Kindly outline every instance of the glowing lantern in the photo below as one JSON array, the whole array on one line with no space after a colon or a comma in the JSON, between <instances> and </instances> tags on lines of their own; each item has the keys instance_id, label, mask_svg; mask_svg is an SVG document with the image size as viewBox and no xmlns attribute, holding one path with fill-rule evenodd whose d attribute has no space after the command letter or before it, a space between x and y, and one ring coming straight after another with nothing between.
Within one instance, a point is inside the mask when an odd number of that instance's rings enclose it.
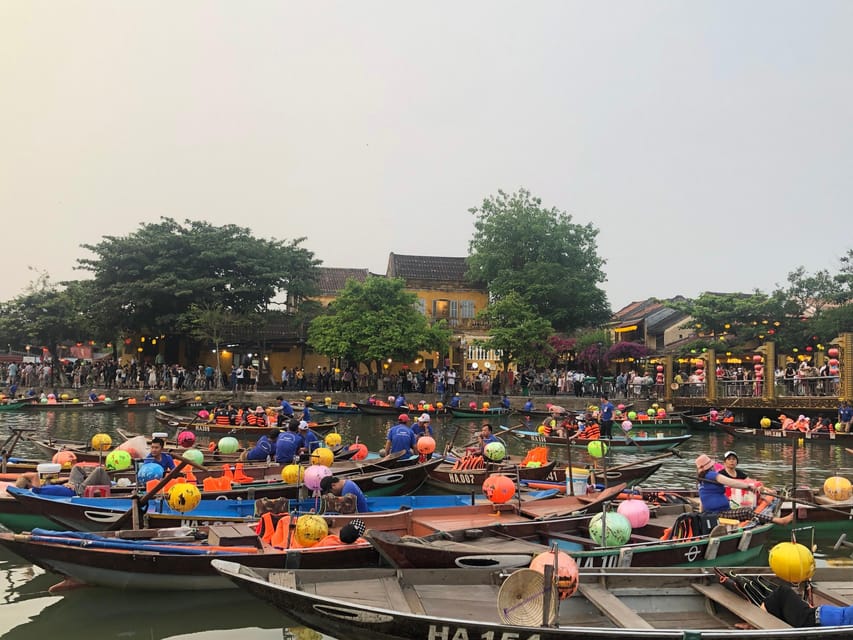
<instances>
[{"instance_id":1,"label":"glowing lantern","mask_svg":"<svg viewBox=\"0 0 853 640\"><path fill-rule=\"evenodd\" d=\"M317 515L308 514L299 517L296 524L295 536L298 543L303 547L310 547L315 545L328 535L328 526L324 518Z\"/></svg>"},{"instance_id":2,"label":"glowing lantern","mask_svg":"<svg viewBox=\"0 0 853 640\"><path fill-rule=\"evenodd\" d=\"M551 551L547 551L534 557L529 566L529 568L543 574L545 566L554 565L556 559L556 569L558 589L560 599L565 599L571 596L577 589L579 585L579 573L577 565L574 559L564 552L560 551L555 552Z\"/></svg>"},{"instance_id":3,"label":"glowing lantern","mask_svg":"<svg viewBox=\"0 0 853 640\"><path fill-rule=\"evenodd\" d=\"M483 492L490 501L495 504L503 504L510 500L515 494L515 484L509 477L497 474L492 474L484 482L482 487Z\"/></svg>"},{"instance_id":4,"label":"glowing lantern","mask_svg":"<svg viewBox=\"0 0 853 640\"><path fill-rule=\"evenodd\" d=\"M431 455L435 450L436 446L436 442L432 437L428 436L421 436L417 441L417 449L420 454L427 455Z\"/></svg>"},{"instance_id":5,"label":"glowing lantern","mask_svg":"<svg viewBox=\"0 0 853 640\"><path fill-rule=\"evenodd\" d=\"M774 546L770 551L768 561L770 567L776 576L783 580L794 583L799 583L812 577L815 571L815 562L812 552L802 544L789 542L783 542Z\"/></svg>"},{"instance_id":6,"label":"glowing lantern","mask_svg":"<svg viewBox=\"0 0 853 640\"><path fill-rule=\"evenodd\" d=\"M606 518L601 512L597 514L590 520L589 529L590 536L598 545L611 547L624 545L629 541L632 529L629 520L625 516L618 513L611 512L606 514Z\"/></svg>"},{"instance_id":7,"label":"glowing lantern","mask_svg":"<svg viewBox=\"0 0 853 640\"><path fill-rule=\"evenodd\" d=\"M648 506L644 500L638 499L630 499L621 502L617 509L617 513L627 518L632 528L637 528L645 526L649 522L650 516L650 511Z\"/></svg>"},{"instance_id":8,"label":"glowing lantern","mask_svg":"<svg viewBox=\"0 0 853 640\"><path fill-rule=\"evenodd\" d=\"M489 442L484 449L484 457L493 462L500 462L505 458L506 454L505 446L500 442Z\"/></svg>"},{"instance_id":9,"label":"glowing lantern","mask_svg":"<svg viewBox=\"0 0 853 640\"><path fill-rule=\"evenodd\" d=\"M330 449L323 447L318 447L311 453L310 458L311 465L321 465L329 468L334 462L334 454Z\"/></svg>"},{"instance_id":10,"label":"glowing lantern","mask_svg":"<svg viewBox=\"0 0 853 640\"><path fill-rule=\"evenodd\" d=\"M304 475L304 485L313 491L321 491L320 483L323 478L332 475L332 473L328 466L321 465L312 465L305 470Z\"/></svg>"},{"instance_id":11,"label":"glowing lantern","mask_svg":"<svg viewBox=\"0 0 853 640\"><path fill-rule=\"evenodd\" d=\"M177 443L180 447L184 448L188 448L193 446L196 440L196 436L192 431L188 431L184 430L179 433L177 437Z\"/></svg>"},{"instance_id":12,"label":"glowing lantern","mask_svg":"<svg viewBox=\"0 0 853 640\"><path fill-rule=\"evenodd\" d=\"M349 446L349 450L356 449L356 453L352 457L353 460L365 460L369 452L368 448L365 444L361 443L355 443Z\"/></svg>"},{"instance_id":13,"label":"glowing lantern","mask_svg":"<svg viewBox=\"0 0 853 640\"><path fill-rule=\"evenodd\" d=\"M330 448L339 446L342 442L342 436L338 433L334 432L326 435L324 439L325 444Z\"/></svg>"},{"instance_id":14,"label":"glowing lantern","mask_svg":"<svg viewBox=\"0 0 853 640\"><path fill-rule=\"evenodd\" d=\"M71 451L67 451L58 451L52 458L52 462L61 465L62 469L69 469L76 463L77 459L76 455Z\"/></svg>"},{"instance_id":15,"label":"glowing lantern","mask_svg":"<svg viewBox=\"0 0 853 640\"><path fill-rule=\"evenodd\" d=\"M587 448L589 455L595 458L600 458L607 454L608 449L607 444L598 440L595 440L588 443Z\"/></svg>"},{"instance_id":16,"label":"glowing lantern","mask_svg":"<svg viewBox=\"0 0 853 640\"><path fill-rule=\"evenodd\" d=\"M106 433L97 433L92 436L92 448L96 451L108 451L113 444L113 439L109 437Z\"/></svg>"},{"instance_id":17,"label":"glowing lantern","mask_svg":"<svg viewBox=\"0 0 853 640\"><path fill-rule=\"evenodd\" d=\"M132 465L132 456L126 451L118 449L108 453L105 462L105 466L108 471L121 471L129 469Z\"/></svg>"},{"instance_id":18,"label":"glowing lantern","mask_svg":"<svg viewBox=\"0 0 853 640\"><path fill-rule=\"evenodd\" d=\"M762 417L760 421L760 426L763 428L768 428L771 426L772 422L769 418L765 417Z\"/></svg>"},{"instance_id":19,"label":"glowing lantern","mask_svg":"<svg viewBox=\"0 0 853 640\"><path fill-rule=\"evenodd\" d=\"M305 472L304 468L299 465L291 464L283 467L281 474L282 480L287 483L293 484L304 481Z\"/></svg>"},{"instance_id":20,"label":"glowing lantern","mask_svg":"<svg viewBox=\"0 0 853 640\"><path fill-rule=\"evenodd\" d=\"M228 454L232 454L236 452L239 448L239 443L237 439L231 436L225 436L219 440L218 444L218 448L221 453Z\"/></svg>"},{"instance_id":21,"label":"glowing lantern","mask_svg":"<svg viewBox=\"0 0 853 640\"><path fill-rule=\"evenodd\" d=\"M848 501L853 493L853 487L848 479L838 476L831 476L825 481L823 487L824 494L830 499L838 501Z\"/></svg>"},{"instance_id":22,"label":"glowing lantern","mask_svg":"<svg viewBox=\"0 0 853 640\"><path fill-rule=\"evenodd\" d=\"M183 482L174 485L170 490L168 496L168 504L174 510L182 513L190 511L196 508L199 504L201 500L201 494L197 486L191 483Z\"/></svg>"},{"instance_id":23,"label":"glowing lantern","mask_svg":"<svg viewBox=\"0 0 853 640\"><path fill-rule=\"evenodd\" d=\"M160 395L159 397L159 401L162 402L166 402L168 401L168 397L165 395Z\"/></svg>"}]
</instances>

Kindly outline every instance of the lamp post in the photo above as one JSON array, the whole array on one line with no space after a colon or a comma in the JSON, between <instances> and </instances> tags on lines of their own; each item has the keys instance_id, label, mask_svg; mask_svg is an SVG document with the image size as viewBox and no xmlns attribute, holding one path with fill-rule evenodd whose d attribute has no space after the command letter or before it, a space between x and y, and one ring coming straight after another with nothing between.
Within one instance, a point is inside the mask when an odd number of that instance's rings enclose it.
<instances>
[{"instance_id":1,"label":"lamp post","mask_svg":"<svg viewBox=\"0 0 853 640\"><path fill-rule=\"evenodd\" d=\"M598 382L598 389L599 395L604 394L603 385L602 356L603 342L597 342L598 368L597 366Z\"/></svg>"}]
</instances>

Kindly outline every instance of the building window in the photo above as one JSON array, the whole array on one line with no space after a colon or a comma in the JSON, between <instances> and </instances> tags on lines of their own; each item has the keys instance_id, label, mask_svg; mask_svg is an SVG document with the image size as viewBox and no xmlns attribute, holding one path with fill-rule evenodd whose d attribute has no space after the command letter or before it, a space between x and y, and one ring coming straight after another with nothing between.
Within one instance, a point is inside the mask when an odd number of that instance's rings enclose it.
<instances>
[{"instance_id":1,"label":"building window","mask_svg":"<svg viewBox=\"0 0 853 640\"><path fill-rule=\"evenodd\" d=\"M437 299L433 301L433 317L436 319L447 319L451 317L450 301L445 299Z\"/></svg>"},{"instance_id":2,"label":"building window","mask_svg":"<svg viewBox=\"0 0 853 640\"><path fill-rule=\"evenodd\" d=\"M416 309L423 315L426 315L426 303L425 299L421 298L420 297L415 304Z\"/></svg>"},{"instance_id":3,"label":"building window","mask_svg":"<svg viewBox=\"0 0 853 640\"><path fill-rule=\"evenodd\" d=\"M460 302L460 317L464 319L469 319L475 317L475 310L474 301L468 300L464 300Z\"/></svg>"}]
</instances>

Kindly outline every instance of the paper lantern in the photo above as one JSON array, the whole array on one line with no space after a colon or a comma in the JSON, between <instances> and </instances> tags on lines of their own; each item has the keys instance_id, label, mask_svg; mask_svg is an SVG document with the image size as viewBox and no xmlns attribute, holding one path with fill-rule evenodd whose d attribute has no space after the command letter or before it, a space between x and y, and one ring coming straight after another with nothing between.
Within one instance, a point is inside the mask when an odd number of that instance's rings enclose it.
<instances>
[{"instance_id":1,"label":"paper lantern","mask_svg":"<svg viewBox=\"0 0 853 640\"><path fill-rule=\"evenodd\" d=\"M308 395L306 397L305 395L305 400L303 400L307 403L310 403L312 400L312 396Z\"/></svg>"},{"instance_id":2,"label":"paper lantern","mask_svg":"<svg viewBox=\"0 0 853 640\"><path fill-rule=\"evenodd\" d=\"M469 409L476 410L477 408L477 403L473 401L470 401L468 407L469 405Z\"/></svg>"},{"instance_id":3,"label":"paper lantern","mask_svg":"<svg viewBox=\"0 0 853 640\"><path fill-rule=\"evenodd\" d=\"M483 410L488 410L490 407L490 403L488 402L483 402L482 405Z\"/></svg>"},{"instance_id":4,"label":"paper lantern","mask_svg":"<svg viewBox=\"0 0 853 640\"><path fill-rule=\"evenodd\" d=\"M113 444L113 439L109 437L106 433L97 433L92 436L92 448L96 451L109 451L109 449Z\"/></svg>"},{"instance_id":5,"label":"paper lantern","mask_svg":"<svg viewBox=\"0 0 853 640\"><path fill-rule=\"evenodd\" d=\"M199 449L191 448L183 451L182 457L188 460L197 465L202 466L204 462L204 453Z\"/></svg>"},{"instance_id":6,"label":"paper lantern","mask_svg":"<svg viewBox=\"0 0 853 640\"><path fill-rule=\"evenodd\" d=\"M565 599L573 595L579 585L579 571L576 563L574 559L563 551L547 551L534 557L529 566L529 568L543 574L546 566L554 566L556 561L556 568L558 591L560 599Z\"/></svg>"},{"instance_id":7,"label":"paper lantern","mask_svg":"<svg viewBox=\"0 0 853 640\"><path fill-rule=\"evenodd\" d=\"M320 491L320 485L322 478L333 475L329 467L322 465L312 465L305 470L304 475L304 485L313 491Z\"/></svg>"},{"instance_id":8,"label":"paper lantern","mask_svg":"<svg viewBox=\"0 0 853 640\"><path fill-rule=\"evenodd\" d=\"M824 494L830 499L838 501L848 501L853 493L853 487L848 479L840 476L831 476L825 481L823 487Z\"/></svg>"},{"instance_id":9,"label":"paper lantern","mask_svg":"<svg viewBox=\"0 0 853 640\"><path fill-rule=\"evenodd\" d=\"M282 480L289 484L294 484L298 482L303 482L305 474L305 469L299 465L291 464L283 467L281 474Z\"/></svg>"},{"instance_id":10,"label":"paper lantern","mask_svg":"<svg viewBox=\"0 0 853 640\"><path fill-rule=\"evenodd\" d=\"M303 547L312 547L329 534L328 526L324 518L317 515L307 514L299 517L296 524L295 535L297 542Z\"/></svg>"},{"instance_id":11,"label":"paper lantern","mask_svg":"<svg viewBox=\"0 0 853 640\"><path fill-rule=\"evenodd\" d=\"M495 504L503 504L510 500L515 494L515 484L509 477L498 474L492 474L484 482L482 487L483 492L490 501Z\"/></svg>"},{"instance_id":12,"label":"paper lantern","mask_svg":"<svg viewBox=\"0 0 853 640\"><path fill-rule=\"evenodd\" d=\"M319 447L313 450L310 456L311 465L322 465L329 468L334 462L334 454L330 449L323 447Z\"/></svg>"},{"instance_id":13,"label":"paper lantern","mask_svg":"<svg viewBox=\"0 0 853 640\"><path fill-rule=\"evenodd\" d=\"M601 513L596 514L591 520L589 526L590 537L600 546L606 546L611 547L624 545L629 541L632 529L629 520L623 515L614 512L606 513L606 517Z\"/></svg>"},{"instance_id":14,"label":"paper lantern","mask_svg":"<svg viewBox=\"0 0 853 640\"><path fill-rule=\"evenodd\" d=\"M719 415L718 411L714 409L712 409L709 413L711 420L717 420L717 419Z\"/></svg>"},{"instance_id":15,"label":"paper lantern","mask_svg":"<svg viewBox=\"0 0 853 640\"><path fill-rule=\"evenodd\" d=\"M770 419L766 417L762 417L760 421L760 426L765 429L771 427L772 423L771 419Z\"/></svg>"},{"instance_id":16,"label":"paper lantern","mask_svg":"<svg viewBox=\"0 0 853 640\"><path fill-rule=\"evenodd\" d=\"M625 405L620 403L621 404L617 405L617 409L620 411L624 411L626 408L626 406Z\"/></svg>"},{"instance_id":17,"label":"paper lantern","mask_svg":"<svg viewBox=\"0 0 853 640\"><path fill-rule=\"evenodd\" d=\"M634 411L629 411L627 415L628 419L634 421L632 420L636 420L637 416L637 413Z\"/></svg>"},{"instance_id":18,"label":"paper lantern","mask_svg":"<svg viewBox=\"0 0 853 640\"><path fill-rule=\"evenodd\" d=\"M783 542L774 546L769 553L768 563L776 576L783 580L794 583L798 583L811 578L815 571L815 563L813 553L801 543Z\"/></svg>"},{"instance_id":19,"label":"paper lantern","mask_svg":"<svg viewBox=\"0 0 853 640\"><path fill-rule=\"evenodd\" d=\"M444 406L443 402L437 402L436 404L436 408L439 410L443 409L444 407Z\"/></svg>"},{"instance_id":20,"label":"paper lantern","mask_svg":"<svg viewBox=\"0 0 853 640\"><path fill-rule=\"evenodd\" d=\"M202 396L198 395L197 394L194 398L194 401L197 402L201 402L202 400Z\"/></svg>"},{"instance_id":21,"label":"paper lantern","mask_svg":"<svg viewBox=\"0 0 853 640\"><path fill-rule=\"evenodd\" d=\"M630 499L621 502L617 509L617 513L622 515L627 518L632 528L634 529L645 526L649 522L650 516L650 511L648 506L644 500L638 499Z\"/></svg>"},{"instance_id":22,"label":"paper lantern","mask_svg":"<svg viewBox=\"0 0 853 640\"><path fill-rule=\"evenodd\" d=\"M656 415L658 419L662 419L666 417L666 410L662 408L661 408L657 410Z\"/></svg>"},{"instance_id":23,"label":"paper lantern","mask_svg":"<svg viewBox=\"0 0 853 640\"><path fill-rule=\"evenodd\" d=\"M832 347L827 350L827 355L831 358L838 358L838 357L840 353L838 348Z\"/></svg>"},{"instance_id":24,"label":"paper lantern","mask_svg":"<svg viewBox=\"0 0 853 640\"><path fill-rule=\"evenodd\" d=\"M500 462L505 458L506 454L505 446L500 442L490 442L485 446L484 453L484 457L493 462Z\"/></svg>"},{"instance_id":25,"label":"paper lantern","mask_svg":"<svg viewBox=\"0 0 853 640\"><path fill-rule=\"evenodd\" d=\"M71 451L64 450L62 451L58 451L52 458L52 462L61 465L62 469L69 469L76 463L77 459L76 455Z\"/></svg>"},{"instance_id":26,"label":"paper lantern","mask_svg":"<svg viewBox=\"0 0 853 640\"><path fill-rule=\"evenodd\" d=\"M164 470L162 466L154 462L142 463L137 472L137 483L140 485L145 485L148 481L162 479L164 474Z\"/></svg>"},{"instance_id":27,"label":"paper lantern","mask_svg":"<svg viewBox=\"0 0 853 640\"><path fill-rule=\"evenodd\" d=\"M656 367L656 371L659 372L663 372L664 370L664 369L663 365L657 365Z\"/></svg>"},{"instance_id":28,"label":"paper lantern","mask_svg":"<svg viewBox=\"0 0 853 640\"><path fill-rule=\"evenodd\" d=\"M210 413L207 410L204 409L197 411L197 415L199 419L203 421L207 421L210 417Z\"/></svg>"},{"instance_id":29,"label":"paper lantern","mask_svg":"<svg viewBox=\"0 0 853 640\"><path fill-rule=\"evenodd\" d=\"M182 513L190 511L196 508L199 504L201 500L201 494L198 488L195 484L184 482L173 485L168 494L168 504L174 510Z\"/></svg>"},{"instance_id":30,"label":"paper lantern","mask_svg":"<svg viewBox=\"0 0 853 640\"><path fill-rule=\"evenodd\" d=\"M103 402L104 401L106 400L106 396L105 394L101 394L98 396L98 400Z\"/></svg>"},{"instance_id":31,"label":"paper lantern","mask_svg":"<svg viewBox=\"0 0 853 640\"><path fill-rule=\"evenodd\" d=\"M595 440L588 443L587 448L589 455L595 458L600 458L606 455L608 449L607 444L598 440Z\"/></svg>"},{"instance_id":32,"label":"paper lantern","mask_svg":"<svg viewBox=\"0 0 853 640\"><path fill-rule=\"evenodd\" d=\"M365 460L369 452L368 448L365 444L361 443L355 443L349 446L349 450L356 449L356 453L352 457L353 460Z\"/></svg>"},{"instance_id":33,"label":"paper lantern","mask_svg":"<svg viewBox=\"0 0 853 640\"><path fill-rule=\"evenodd\" d=\"M330 397L325 397L324 400L324 405L326 406L330 406L332 401L332 398Z\"/></svg>"},{"instance_id":34,"label":"paper lantern","mask_svg":"<svg viewBox=\"0 0 853 640\"><path fill-rule=\"evenodd\" d=\"M237 439L231 436L225 436L219 440L218 444L218 448L221 453L226 454L232 454L236 452L239 448L239 443Z\"/></svg>"},{"instance_id":35,"label":"paper lantern","mask_svg":"<svg viewBox=\"0 0 853 640\"><path fill-rule=\"evenodd\" d=\"M420 454L427 455L431 455L435 450L436 446L436 442L432 437L428 436L421 436L417 441L417 449ZM495 444L494 442L489 444Z\"/></svg>"},{"instance_id":36,"label":"paper lantern","mask_svg":"<svg viewBox=\"0 0 853 640\"><path fill-rule=\"evenodd\" d=\"M185 430L179 433L177 437L177 444L182 448L187 448L191 447L195 444L196 438L194 432Z\"/></svg>"},{"instance_id":37,"label":"paper lantern","mask_svg":"<svg viewBox=\"0 0 853 640\"><path fill-rule=\"evenodd\" d=\"M627 432L631 430L633 426L632 422L630 420L626 420L621 423L621 424L623 431Z\"/></svg>"},{"instance_id":38,"label":"paper lantern","mask_svg":"<svg viewBox=\"0 0 853 640\"><path fill-rule=\"evenodd\" d=\"M325 444L330 448L336 447L342 444L342 439L341 434L334 432L326 435L324 439Z\"/></svg>"},{"instance_id":39,"label":"paper lantern","mask_svg":"<svg viewBox=\"0 0 853 640\"><path fill-rule=\"evenodd\" d=\"M168 397L165 395L160 395L159 397L159 401L162 402L166 402L168 401Z\"/></svg>"},{"instance_id":40,"label":"paper lantern","mask_svg":"<svg viewBox=\"0 0 853 640\"><path fill-rule=\"evenodd\" d=\"M650 405L651 409L654 409L656 412L660 407L660 405L659 404L655 402Z\"/></svg>"},{"instance_id":41,"label":"paper lantern","mask_svg":"<svg viewBox=\"0 0 853 640\"><path fill-rule=\"evenodd\" d=\"M72 404L78 404L80 403L80 399L78 398L74 398L71 400Z\"/></svg>"},{"instance_id":42,"label":"paper lantern","mask_svg":"<svg viewBox=\"0 0 853 640\"><path fill-rule=\"evenodd\" d=\"M537 428L537 431L540 435L544 435L546 430L546 428L544 424L543 425L539 425Z\"/></svg>"},{"instance_id":43,"label":"paper lantern","mask_svg":"<svg viewBox=\"0 0 853 640\"><path fill-rule=\"evenodd\" d=\"M68 400L70 396L69 395L68 393L62 393L60 396L61 400L66 401Z\"/></svg>"},{"instance_id":44,"label":"paper lantern","mask_svg":"<svg viewBox=\"0 0 853 640\"><path fill-rule=\"evenodd\" d=\"M651 418L653 418L656 414L656 413L655 409L651 408L647 411L647 415Z\"/></svg>"},{"instance_id":45,"label":"paper lantern","mask_svg":"<svg viewBox=\"0 0 853 640\"><path fill-rule=\"evenodd\" d=\"M137 399L133 397L132 397L127 400L127 404L132 406L137 404Z\"/></svg>"},{"instance_id":46,"label":"paper lantern","mask_svg":"<svg viewBox=\"0 0 853 640\"><path fill-rule=\"evenodd\" d=\"M121 471L129 469L132 465L132 457L128 452L120 449L117 449L110 452L107 456L105 462L105 466L108 471Z\"/></svg>"}]
</instances>

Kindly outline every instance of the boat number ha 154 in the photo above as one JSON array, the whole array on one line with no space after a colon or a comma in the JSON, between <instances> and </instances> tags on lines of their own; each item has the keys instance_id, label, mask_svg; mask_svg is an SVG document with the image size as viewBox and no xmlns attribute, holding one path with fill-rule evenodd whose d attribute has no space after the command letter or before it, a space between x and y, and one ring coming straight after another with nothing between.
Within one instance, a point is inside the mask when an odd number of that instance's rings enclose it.
<instances>
[{"instance_id":1,"label":"boat number ha 154","mask_svg":"<svg viewBox=\"0 0 853 640\"><path fill-rule=\"evenodd\" d=\"M513 632L500 632L490 631L477 635L469 635L468 630L463 627L457 627L430 625L428 637L426 640L539 640L541 636L537 633L522 637L521 634Z\"/></svg>"},{"instance_id":2,"label":"boat number ha 154","mask_svg":"<svg viewBox=\"0 0 853 640\"><path fill-rule=\"evenodd\" d=\"M472 484L475 482L473 474L455 473L449 473L449 482L456 484Z\"/></svg>"}]
</instances>

